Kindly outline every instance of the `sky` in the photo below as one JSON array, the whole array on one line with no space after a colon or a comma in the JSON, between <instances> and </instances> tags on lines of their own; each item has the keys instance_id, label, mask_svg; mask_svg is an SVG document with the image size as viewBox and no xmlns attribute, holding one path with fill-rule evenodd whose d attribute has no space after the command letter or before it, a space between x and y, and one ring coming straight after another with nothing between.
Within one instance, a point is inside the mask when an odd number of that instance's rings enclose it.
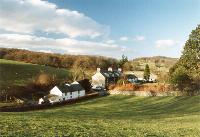
<instances>
[{"instance_id":1,"label":"sky","mask_svg":"<svg viewBox=\"0 0 200 137\"><path fill-rule=\"evenodd\" d=\"M0 47L25 49L35 51L51 53L93 55L98 55L116 58L121 58L122 54L126 55L130 59L139 57L156 56L180 57L184 45L190 33L200 22L200 0L0 0Z\"/></svg>"}]
</instances>

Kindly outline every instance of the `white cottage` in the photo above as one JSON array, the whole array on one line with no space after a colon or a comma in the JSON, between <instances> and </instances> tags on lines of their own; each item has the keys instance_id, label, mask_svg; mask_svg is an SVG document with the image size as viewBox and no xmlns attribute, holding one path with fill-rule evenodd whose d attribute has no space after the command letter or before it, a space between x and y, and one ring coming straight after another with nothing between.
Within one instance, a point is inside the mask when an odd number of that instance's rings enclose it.
<instances>
[{"instance_id":1,"label":"white cottage","mask_svg":"<svg viewBox=\"0 0 200 137\"><path fill-rule=\"evenodd\" d=\"M97 72L92 76L92 84L93 88L100 87L106 88L106 86L108 86L110 84L115 84L119 79L121 75L121 71L120 67L118 70L112 70L111 66L110 68L109 66L108 70L102 70L99 68L97 68Z\"/></svg>"},{"instance_id":2,"label":"white cottage","mask_svg":"<svg viewBox=\"0 0 200 137\"><path fill-rule=\"evenodd\" d=\"M78 82L74 82L71 84L65 84L53 87L50 91L50 94L44 97L44 100L43 98L39 99L39 100L38 104L42 104L45 100L47 100L51 103L63 101L71 99L74 99L80 97L85 96L85 90Z\"/></svg>"},{"instance_id":3,"label":"white cottage","mask_svg":"<svg viewBox=\"0 0 200 137\"><path fill-rule=\"evenodd\" d=\"M70 84L64 84L66 85L59 86L59 88L62 92L62 100L65 100L72 99L80 97L85 96L85 91L83 87L79 84L72 84L68 85Z\"/></svg>"}]
</instances>

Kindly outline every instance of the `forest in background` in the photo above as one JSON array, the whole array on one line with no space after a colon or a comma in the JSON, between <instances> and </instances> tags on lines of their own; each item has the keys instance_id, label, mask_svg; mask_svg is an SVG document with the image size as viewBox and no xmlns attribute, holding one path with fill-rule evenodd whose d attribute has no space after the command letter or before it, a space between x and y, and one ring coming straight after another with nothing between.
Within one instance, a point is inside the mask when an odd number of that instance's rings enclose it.
<instances>
[{"instance_id":1,"label":"forest in background","mask_svg":"<svg viewBox=\"0 0 200 137\"><path fill-rule=\"evenodd\" d=\"M83 68L92 69L96 69L97 66L102 68L106 68L110 66L117 66L118 61L116 59L100 56L79 55L71 55L63 54L49 53L37 52L20 49L2 48L0 48L0 58L3 59L11 60L20 61L28 63L37 64L42 65L55 67L60 68L67 68L67 69L79 67Z\"/></svg>"}]
</instances>

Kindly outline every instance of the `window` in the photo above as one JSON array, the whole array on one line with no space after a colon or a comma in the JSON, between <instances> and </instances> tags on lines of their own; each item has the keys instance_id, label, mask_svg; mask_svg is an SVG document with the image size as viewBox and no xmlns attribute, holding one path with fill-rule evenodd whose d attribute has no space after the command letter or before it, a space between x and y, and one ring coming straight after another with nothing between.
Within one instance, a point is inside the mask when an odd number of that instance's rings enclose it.
<instances>
[{"instance_id":1,"label":"window","mask_svg":"<svg viewBox=\"0 0 200 137\"><path fill-rule=\"evenodd\" d=\"M70 92L70 95L72 95L72 92Z\"/></svg>"}]
</instances>

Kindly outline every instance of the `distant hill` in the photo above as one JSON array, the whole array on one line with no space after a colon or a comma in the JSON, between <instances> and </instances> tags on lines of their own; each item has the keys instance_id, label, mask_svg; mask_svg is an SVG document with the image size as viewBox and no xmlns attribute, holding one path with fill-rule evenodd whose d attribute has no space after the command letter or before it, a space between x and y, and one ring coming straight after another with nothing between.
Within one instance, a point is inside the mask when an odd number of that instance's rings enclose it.
<instances>
[{"instance_id":1,"label":"distant hill","mask_svg":"<svg viewBox=\"0 0 200 137\"><path fill-rule=\"evenodd\" d=\"M143 72L146 64L148 64L149 65L151 74L153 74L157 76L157 80L160 82L167 82L168 80L168 74L169 70L178 60L177 58L173 58L162 56L154 56L152 57L146 57L136 58L132 60L129 61L125 66L125 71L130 70L136 72L144 73Z\"/></svg>"},{"instance_id":2,"label":"distant hill","mask_svg":"<svg viewBox=\"0 0 200 137\"><path fill-rule=\"evenodd\" d=\"M129 62L131 62L135 68L133 69L139 70L143 70L146 64L148 64L149 65L152 72L157 73L159 71L164 72L168 72L171 67L178 61L178 58L174 58L162 56L155 56L151 57L146 57L136 58Z\"/></svg>"},{"instance_id":3,"label":"distant hill","mask_svg":"<svg viewBox=\"0 0 200 137\"><path fill-rule=\"evenodd\" d=\"M161 61L162 63L163 59L165 61L175 61L175 63L178 59L179 58L175 58L163 56L154 56L150 57L141 57L133 59L133 61Z\"/></svg>"},{"instance_id":4,"label":"distant hill","mask_svg":"<svg viewBox=\"0 0 200 137\"><path fill-rule=\"evenodd\" d=\"M141 57L133 59L133 61L142 60L149 60L153 61L158 60L173 60L177 61L178 59L179 58L175 58L163 56L154 56L150 57Z\"/></svg>"}]
</instances>

